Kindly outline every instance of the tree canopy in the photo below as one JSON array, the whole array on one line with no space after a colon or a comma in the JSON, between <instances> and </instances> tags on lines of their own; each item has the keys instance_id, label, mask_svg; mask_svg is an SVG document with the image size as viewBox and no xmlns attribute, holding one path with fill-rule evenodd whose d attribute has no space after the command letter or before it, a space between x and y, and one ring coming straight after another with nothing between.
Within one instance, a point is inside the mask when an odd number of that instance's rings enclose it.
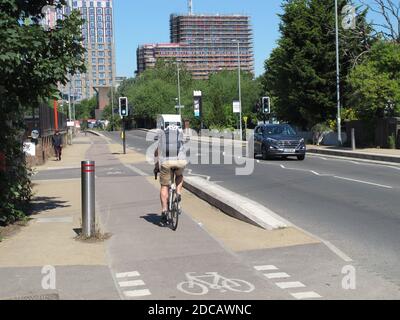
<instances>
[{"instance_id":1,"label":"tree canopy","mask_svg":"<svg viewBox=\"0 0 400 320\"><path fill-rule=\"evenodd\" d=\"M354 108L361 118L367 120L379 118L386 116L400 116L400 45L394 42L379 41L373 47L363 63L359 65L350 73L348 82L352 90L351 101Z\"/></svg>"},{"instance_id":2,"label":"tree canopy","mask_svg":"<svg viewBox=\"0 0 400 320\"><path fill-rule=\"evenodd\" d=\"M79 12L75 11L63 20L58 20L56 26L52 29L45 29L41 23L44 16L42 10L44 6L57 4L58 8L66 1L42 0L33 1L11 0L1 0L0 5L0 106L0 153L5 156L6 171L0 169L0 224L8 223L24 216L23 206L27 203L31 196L31 188L28 169L26 167L23 152L21 134L24 129L24 113L26 109L37 105L41 100L45 100L58 95L57 84L66 84L68 72L72 74L85 71L83 55L85 51L81 44L81 28L82 21Z\"/></svg>"},{"instance_id":3,"label":"tree canopy","mask_svg":"<svg viewBox=\"0 0 400 320\"><path fill-rule=\"evenodd\" d=\"M199 127L199 119L194 118L193 103L193 90L202 90L203 104L203 120L206 127L225 128L236 128L238 121L232 110L232 104L234 100L238 100L238 71L223 71L211 74L209 80L193 80L191 74L180 64L181 104L186 107L181 111L184 119L191 121L192 125ZM158 114L166 113L173 114L177 112L175 108L178 103L178 92L177 67L175 62L159 60L155 68L149 69L134 78L124 81L118 91L117 96L127 96L134 110L133 116L137 119L142 118L155 120ZM242 71L241 77L243 114L254 118L253 110L255 105L262 95L261 81L253 79L253 75Z\"/></svg>"},{"instance_id":4,"label":"tree canopy","mask_svg":"<svg viewBox=\"0 0 400 320\"><path fill-rule=\"evenodd\" d=\"M336 58L334 1L328 0L286 0L282 6L284 12L281 16L280 32L281 36L275 49L265 63L264 88L274 99L274 110L280 119L309 128L316 124L336 117ZM365 11L358 14L356 30L345 31L341 29L340 53L341 65L341 79L343 84L349 72L356 61L363 52L368 49L372 41L369 35L370 27L365 21ZM346 103L348 90L343 85L341 90L344 97L344 106ZM341 9L348 1L339 1Z\"/></svg>"}]
</instances>

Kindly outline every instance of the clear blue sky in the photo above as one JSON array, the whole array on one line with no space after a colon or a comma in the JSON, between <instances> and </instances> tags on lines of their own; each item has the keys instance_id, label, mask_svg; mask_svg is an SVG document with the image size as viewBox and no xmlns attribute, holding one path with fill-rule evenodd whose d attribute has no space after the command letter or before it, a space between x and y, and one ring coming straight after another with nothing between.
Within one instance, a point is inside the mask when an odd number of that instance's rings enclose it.
<instances>
[{"instance_id":1,"label":"clear blue sky","mask_svg":"<svg viewBox=\"0 0 400 320\"><path fill-rule=\"evenodd\" d=\"M117 76L124 76L133 77L136 69L136 49L140 44L151 43L169 43L169 17L171 13L187 13L187 0L114 0L115 29L116 51ZM256 77L264 72L264 62L274 48L279 37L279 18L277 14L281 12L281 0L193 0L193 8L195 14L209 13L214 14L242 14L249 15L252 21L254 37L255 69Z\"/></svg>"}]
</instances>

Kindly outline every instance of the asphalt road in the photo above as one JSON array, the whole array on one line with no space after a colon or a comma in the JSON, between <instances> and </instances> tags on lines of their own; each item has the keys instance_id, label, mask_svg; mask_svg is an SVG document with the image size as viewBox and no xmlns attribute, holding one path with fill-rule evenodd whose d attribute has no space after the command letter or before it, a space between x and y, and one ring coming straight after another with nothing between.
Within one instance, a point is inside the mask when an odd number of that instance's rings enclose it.
<instances>
[{"instance_id":1,"label":"asphalt road","mask_svg":"<svg viewBox=\"0 0 400 320\"><path fill-rule=\"evenodd\" d=\"M276 160L264 161L258 158L254 163L254 168L249 175L236 175L236 169L244 166L235 164L243 160L227 150L213 149L206 143L202 143L203 148L194 151L199 159L211 160L211 156L222 161L229 159L233 164L190 164L188 174L204 176L226 188L258 202L303 229L334 245L346 256L352 259L354 264L374 274L379 275L400 286L400 167L393 165L382 165L310 155L302 162L295 160ZM146 131L127 131L127 146L145 154L150 145L155 142L146 141ZM108 137L120 142L119 133L107 133ZM152 169L149 165L139 169L146 172ZM192 148L198 144L192 141L189 144Z\"/></svg>"}]
</instances>

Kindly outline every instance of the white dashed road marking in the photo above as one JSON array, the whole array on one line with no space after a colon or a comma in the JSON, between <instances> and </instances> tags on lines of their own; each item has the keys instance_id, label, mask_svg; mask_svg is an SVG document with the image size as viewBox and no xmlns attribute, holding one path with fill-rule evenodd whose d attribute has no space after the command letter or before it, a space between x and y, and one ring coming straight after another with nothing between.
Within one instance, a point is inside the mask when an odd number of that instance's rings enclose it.
<instances>
[{"instance_id":1,"label":"white dashed road marking","mask_svg":"<svg viewBox=\"0 0 400 320\"><path fill-rule=\"evenodd\" d=\"M271 273L263 274L269 279L275 279L284 278L288 278L291 276L286 273L282 272L280 273Z\"/></svg>"},{"instance_id":2,"label":"white dashed road marking","mask_svg":"<svg viewBox=\"0 0 400 320\"><path fill-rule=\"evenodd\" d=\"M116 276L119 280L121 278L136 277L140 276L140 273L136 271L133 272L119 273L116 274Z\"/></svg>"},{"instance_id":3,"label":"white dashed road marking","mask_svg":"<svg viewBox=\"0 0 400 320\"><path fill-rule=\"evenodd\" d=\"M136 280L132 281L129 281L119 282L120 287L131 287L145 285L144 281L140 280Z\"/></svg>"},{"instance_id":4,"label":"white dashed road marking","mask_svg":"<svg viewBox=\"0 0 400 320\"><path fill-rule=\"evenodd\" d=\"M301 299L306 299L319 298L323 298L320 295L315 292L311 291L310 292L306 292L292 293L291 294L293 297L300 300Z\"/></svg>"},{"instance_id":5,"label":"white dashed road marking","mask_svg":"<svg viewBox=\"0 0 400 320\"><path fill-rule=\"evenodd\" d=\"M284 289L301 288L306 286L303 283L299 282L279 282L281 283L276 283L276 284L279 288Z\"/></svg>"},{"instance_id":6,"label":"white dashed road marking","mask_svg":"<svg viewBox=\"0 0 400 320\"><path fill-rule=\"evenodd\" d=\"M297 281L283 281L279 282L274 283L281 289L284 290L289 289L304 288L307 286L301 282ZM313 291L308 291L306 292L299 292L295 293L289 292L293 297L299 300L304 299L323 298L319 294ZM290 278L291 276L284 272L277 272L273 273L265 273L264 276L269 279L277 279ZM258 271L266 271L279 270L279 268L273 265L261 265L257 266L254 266L254 269Z\"/></svg>"},{"instance_id":7,"label":"white dashed road marking","mask_svg":"<svg viewBox=\"0 0 400 320\"><path fill-rule=\"evenodd\" d=\"M137 279L132 280L131 278L136 278L140 276L140 273L137 271L133 271L131 272L117 273L116 276L117 279L122 279L126 281L122 281L118 282L119 287L122 288L132 288L141 286L145 286L145 282L143 280ZM134 298L146 296L152 295L151 294L150 290L146 289L139 289L135 290L131 290L123 291L123 295L128 298Z\"/></svg>"},{"instance_id":8,"label":"white dashed road marking","mask_svg":"<svg viewBox=\"0 0 400 320\"><path fill-rule=\"evenodd\" d=\"M276 266L272 265L265 265L263 266L255 266L254 268L258 271L265 271L278 270L278 268Z\"/></svg>"},{"instance_id":9,"label":"white dashed road marking","mask_svg":"<svg viewBox=\"0 0 400 320\"><path fill-rule=\"evenodd\" d=\"M140 297L147 296L151 295L151 293L148 289L145 289L141 290L125 291L124 294L125 296L131 298L135 298Z\"/></svg>"}]
</instances>

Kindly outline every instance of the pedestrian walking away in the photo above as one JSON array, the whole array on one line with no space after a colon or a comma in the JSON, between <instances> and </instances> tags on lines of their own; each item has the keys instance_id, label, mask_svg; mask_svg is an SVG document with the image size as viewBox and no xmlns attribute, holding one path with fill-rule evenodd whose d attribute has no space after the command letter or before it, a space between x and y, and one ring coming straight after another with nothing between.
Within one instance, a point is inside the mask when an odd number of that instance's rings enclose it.
<instances>
[{"instance_id":1,"label":"pedestrian walking away","mask_svg":"<svg viewBox=\"0 0 400 320\"><path fill-rule=\"evenodd\" d=\"M61 161L62 150L63 144L63 140L59 130L56 130L55 135L54 134L52 138L53 148L54 146L56 160Z\"/></svg>"}]
</instances>

